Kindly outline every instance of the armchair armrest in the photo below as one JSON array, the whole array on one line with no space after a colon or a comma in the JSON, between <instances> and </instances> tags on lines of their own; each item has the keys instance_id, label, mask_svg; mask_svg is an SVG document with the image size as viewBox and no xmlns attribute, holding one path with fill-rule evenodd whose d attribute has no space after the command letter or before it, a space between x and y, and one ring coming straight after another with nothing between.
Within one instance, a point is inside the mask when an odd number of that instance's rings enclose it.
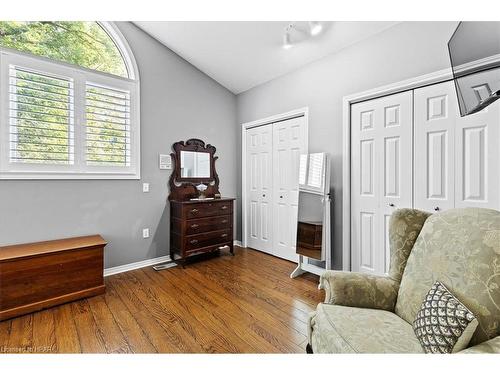
<instances>
[{"instance_id":1,"label":"armchair armrest","mask_svg":"<svg viewBox=\"0 0 500 375\"><path fill-rule=\"evenodd\" d=\"M479 354L494 353L499 354L500 352L500 336L498 336L491 339L489 340L474 346L470 347L458 352L458 354Z\"/></svg>"},{"instance_id":2,"label":"armchair armrest","mask_svg":"<svg viewBox=\"0 0 500 375\"><path fill-rule=\"evenodd\" d=\"M319 288L325 290L326 294L325 303L364 308L381 309L390 311L394 311L400 283L388 277L370 275L361 273L337 271L327 271L321 275L320 280Z\"/></svg>"}]
</instances>

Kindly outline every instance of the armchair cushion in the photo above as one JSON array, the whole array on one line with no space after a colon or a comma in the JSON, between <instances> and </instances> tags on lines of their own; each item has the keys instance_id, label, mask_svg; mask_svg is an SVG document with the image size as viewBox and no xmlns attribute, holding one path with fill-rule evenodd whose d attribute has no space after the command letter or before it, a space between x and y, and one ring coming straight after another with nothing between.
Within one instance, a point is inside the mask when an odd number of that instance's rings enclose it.
<instances>
[{"instance_id":1,"label":"armchair cushion","mask_svg":"<svg viewBox=\"0 0 500 375\"><path fill-rule=\"evenodd\" d=\"M477 345L468 348L464 350L459 352L459 354L500 354L500 335L494 338Z\"/></svg>"},{"instance_id":2,"label":"armchair cushion","mask_svg":"<svg viewBox=\"0 0 500 375\"><path fill-rule=\"evenodd\" d=\"M320 288L325 289L326 294L325 303L355 307L361 307L375 309L381 309L390 311L394 311L396 301L398 293L399 283L387 277L359 273L336 271L327 271L320 276Z\"/></svg>"},{"instance_id":3,"label":"armchair cushion","mask_svg":"<svg viewBox=\"0 0 500 375\"><path fill-rule=\"evenodd\" d=\"M394 211L390 218L389 229L389 240L391 256L390 263L389 276L400 283L409 256L417 238L426 220L431 214L420 210L404 208Z\"/></svg>"},{"instance_id":4,"label":"armchair cushion","mask_svg":"<svg viewBox=\"0 0 500 375\"><path fill-rule=\"evenodd\" d=\"M423 353L423 349L414 333L411 325L393 313L387 311L326 304L319 304L317 310L310 318L309 331L309 343L311 343L315 353Z\"/></svg>"}]
</instances>

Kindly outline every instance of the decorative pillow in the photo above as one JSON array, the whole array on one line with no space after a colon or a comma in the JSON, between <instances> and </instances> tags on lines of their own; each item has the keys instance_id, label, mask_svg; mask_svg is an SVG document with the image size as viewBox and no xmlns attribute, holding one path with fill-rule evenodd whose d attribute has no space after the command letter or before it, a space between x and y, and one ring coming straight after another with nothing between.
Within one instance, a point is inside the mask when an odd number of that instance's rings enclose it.
<instances>
[{"instance_id":1,"label":"decorative pillow","mask_svg":"<svg viewBox=\"0 0 500 375\"><path fill-rule=\"evenodd\" d=\"M426 296L416 317L413 323L414 331L423 348L426 353L454 353L466 348L478 325L478 321L471 311L465 306L440 282L436 281Z\"/></svg>"}]
</instances>

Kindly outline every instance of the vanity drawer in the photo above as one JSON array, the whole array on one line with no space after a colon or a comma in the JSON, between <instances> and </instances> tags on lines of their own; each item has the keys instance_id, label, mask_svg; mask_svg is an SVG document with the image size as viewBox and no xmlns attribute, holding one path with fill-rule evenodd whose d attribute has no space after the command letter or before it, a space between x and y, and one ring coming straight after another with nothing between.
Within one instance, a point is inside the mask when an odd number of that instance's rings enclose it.
<instances>
[{"instance_id":1,"label":"vanity drawer","mask_svg":"<svg viewBox=\"0 0 500 375\"><path fill-rule=\"evenodd\" d=\"M232 228L233 222L232 215L224 215L226 216L221 216L206 218L197 219L193 219L186 221L186 225L185 234L190 235L227 229Z\"/></svg>"},{"instance_id":2,"label":"vanity drawer","mask_svg":"<svg viewBox=\"0 0 500 375\"><path fill-rule=\"evenodd\" d=\"M185 237L185 248L187 251L194 250L201 248L229 242L232 242L232 228L227 230L217 231L194 235L189 236Z\"/></svg>"},{"instance_id":3,"label":"vanity drawer","mask_svg":"<svg viewBox=\"0 0 500 375\"><path fill-rule=\"evenodd\" d=\"M221 202L199 203L195 205L184 205L184 217L188 219L211 216L231 214L233 209L232 201L223 201Z\"/></svg>"}]
</instances>

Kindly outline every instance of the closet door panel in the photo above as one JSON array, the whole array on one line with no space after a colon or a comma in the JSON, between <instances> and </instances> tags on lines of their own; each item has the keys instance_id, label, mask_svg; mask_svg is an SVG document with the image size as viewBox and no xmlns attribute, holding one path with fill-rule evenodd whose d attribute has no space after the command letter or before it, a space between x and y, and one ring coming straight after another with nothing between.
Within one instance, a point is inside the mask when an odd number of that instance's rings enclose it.
<instances>
[{"instance_id":1,"label":"closet door panel","mask_svg":"<svg viewBox=\"0 0 500 375\"><path fill-rule=\"evenodd\" d=\"M413 103L412 92L409 91L379 99L380 110L383 115L380 129L381 143L380 163L381 167L380 184L380 205L379 210L380 214L378 226L380 237L377 249L377 259L376 274L386 274L389 270L390 255L389 238L389 219L395 209L413 207L412 147L413 117Z\"/></svg>"},{"instance_id":2,"label":"closet door panel","mask_svg":"<svg viewBox=\"0 0 500 375\"><path fill-rule=\"evenodd\" d=\"M305 126L304 116L279 122L273 124L273 180L274 212L277 220L274 220L274 231L275 235L274 248L274 254L282 258L295 261L296 257L295 249L298 203L299 159L301 154L307 153L307 132Z\"/></svg>"},{"instance_id":3,"label":"closet door panel","mask_svg":"<svg viewBox=\"0 0 500 375\"><path fill-rule=\"evenodd\" d=\"M455 141L456 152L455 157L456 169L455 184L456 188L455 207L478 207L500 209L499 179L500 175L500 155L499 151L500 139L499 135L500 113L498 103L494 103L478 113L464 117L459 117L457 108L456 134Z\"/></svg>"},{"instance_id":4,"label":"closet door panel","mask_svg":"<svg viewBox=\"0 0 500 375\"><path fill-rule=\"evenodd\" d=\"M269 252L273 250L272 224L272 125L266 125L247 130L247 174L246 181L248 195L247 193L248 236L248 246L257 249Z\"/></svg>"},{"instance_id":5,"label":"closet door panel","mask_svg":"<svg viewBox=\"0 0 500 375\"><path fill-rule=\"evenodd\" d=\"M395 208L412 207L412 92L402 93L356 104L351 107L351 187L352 235L351 239L352 253L352 267L354 271L382 274L387 272L390 256L388 236L388 220Z\"/></svg>"},{"instance_id":6,"label":"closet door panel","mask_svg":"<svg viewBox=\"0 0 500 375\"><path fill-rule=\"evenodd\" d=\"M457 107L455 90L453 82L446 82L441 84L433 85L418 89L414 91L414 152L415 208L431 212L453 208L455 196L454 187L454 148L455 124Z\"/></svg>"},{"instance_id":7,"label":"closet door panel","mask_svg":"<svg viewBox=\"0 0 500 375\"><path fill-rule=\"evenodd\" d=\"M351 250L352 256L351 261L353 271L361 272L374 273L376 269L375 254L377 246L379 233L376 227L379 215L378 208L379 184L376 183L376 177L380 175L380 165L377 157L379 145L376 126L379 121L379 109L374 100L357 104L351 106L351 215Z\"/></svg>"}]
</instances>

